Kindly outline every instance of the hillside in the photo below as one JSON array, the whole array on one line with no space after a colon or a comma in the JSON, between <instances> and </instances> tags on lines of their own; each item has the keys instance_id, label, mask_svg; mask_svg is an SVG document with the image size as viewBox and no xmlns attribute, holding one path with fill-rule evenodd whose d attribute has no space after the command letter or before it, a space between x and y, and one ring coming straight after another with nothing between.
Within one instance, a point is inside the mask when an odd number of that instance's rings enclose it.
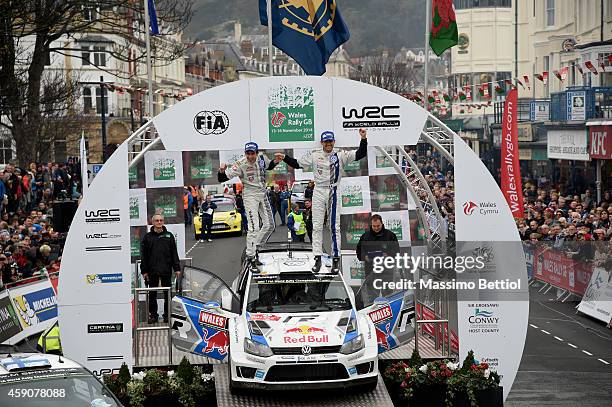
<instances>
[{"instance_id":1,"label":"hillside","mask_svg":"<svg viewBox=\"0 0 612 407\"><path fill-rule=\"evenodd\" d=\"M424 3L419 0L337 0L338 5L351 33L351 38L345 47L352 56L364 55L383 47L387 47L398 51L402 46L409 47L422 47L424 42ZM265 33L265 27L259 25L258 0L195 0L194 10L195 14L186 34L191 38L204 40L227 35L232 32L234 20L239 20L242 24L243 33L253 33L255 30L260 33Z\"/></svg>"}]
</instances>

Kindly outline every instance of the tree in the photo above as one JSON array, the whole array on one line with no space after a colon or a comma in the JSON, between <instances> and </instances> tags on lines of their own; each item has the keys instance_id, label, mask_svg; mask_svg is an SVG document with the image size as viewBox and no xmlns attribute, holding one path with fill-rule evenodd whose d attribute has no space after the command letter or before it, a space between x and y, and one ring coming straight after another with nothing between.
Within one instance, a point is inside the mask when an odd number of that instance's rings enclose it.
<instances>
[{"instance_id":1,"label":"tree","mask_svg":"<svg viewBox=\"0 0 612 407\"><path fill-rule=\"evenodd\" d=\"M405 93L412 91L416 80L416 75L414 70L407 64L389 57L384 54L382 55L362 58L362 65L351 75L351 79L357 80L366 83L379 87L398 94Z\"/></svg>"},{"instance_id":2,"label":"tree","mask_svg":"<svg viewBox=\"0 0 612 407\"><path fill-rule=\"evenodd\" d=\"M0 125L10 130L15 141L18 161L23 164L41 157L57 131L49 122L57 124L61 117L68 115L80 93L78 79L68 74L46 71L46 64L54 54L82 58L81 48L75 46L76 42L87 35L98 34L112 34L122 39L105 52L110 57L134 66L146 57L144 42L145 34L143 0L0 0L0 119ZM178 38L192 17L192 0L155 0L161 35L152 37L152 46L157 64L168 63L183 56L185 49L191 45L182 43ZM102 70L106 69L91 61L92 65Z\"/></svg>"}]
</instances>

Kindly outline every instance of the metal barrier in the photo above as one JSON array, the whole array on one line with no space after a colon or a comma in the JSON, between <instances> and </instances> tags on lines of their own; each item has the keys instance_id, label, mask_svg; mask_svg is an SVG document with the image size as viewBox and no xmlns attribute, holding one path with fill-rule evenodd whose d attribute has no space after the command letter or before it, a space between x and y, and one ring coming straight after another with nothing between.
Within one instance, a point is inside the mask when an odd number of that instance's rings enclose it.
<instances>
[{"instance_id":1,"label":"metal barrier","mask_svg":"<svg viewBox=\"0 0 612 407\"><path fill-rule=\"evenodd\" d=\"M134 327L133 332L134 354L134 366L139 366L140 354L140 342L139 333L143 332L160 331L167 330L168 334L168 364L172 366L172 333L171 318L172 298L176 291L172 291L172 287L139 287L139 277L140 261L136 261L135 277L135 285L133 290L134 306ZM166 304L165 315L167 316L168 322L159 326L139 326L139 303L141 293L148 293L153 291L162 292L164 299L167 294L168 300ZM194 258L185 258L180 260L191 266ZM176 290L182 293L190 293L190 289L183 290L176 286ZM145 302L148 316L149 298L147 294ZM185 278L184 271L181 280ZM190 275L187 281L191 281ZM180 280L176 283L181 284Z\"/></svg>"}]
</instances>

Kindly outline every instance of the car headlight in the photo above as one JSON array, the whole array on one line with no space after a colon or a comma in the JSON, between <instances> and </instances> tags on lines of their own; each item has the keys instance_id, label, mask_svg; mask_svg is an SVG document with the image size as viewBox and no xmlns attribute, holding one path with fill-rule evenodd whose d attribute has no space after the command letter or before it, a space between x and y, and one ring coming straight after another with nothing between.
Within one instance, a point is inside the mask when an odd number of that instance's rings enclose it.
<instances>
[{"instance_id":1,"label":"car headlight","mask_svg":"<svg viewBox=\"0 0 612 407\"><path fill-rule=\"evenodd\" d=\"M236 220L236 216L234 215L232 215L229 219L230 222L232 222Z\"/></svg>"},{"instance_id":2,"label":"car headlight","mask_svg":"<svg viewBox=\"0 0 612 407\"><path fill-rule=\"evenodd\" d=\"M273 353L269 346L256 342L248 338L245 338L244 345L244 352L257 356L264 357L268 357L273 355Z\"/></svg>"},{"instance_id":3,"label":"car headlight","mask_svg":"<svg viewBox=\"0 0 612 407\"><path fill-rule=\"evenodd\" d=\"M364 348L364 341L363 336L364 335L360 334L358 336L354 338L350 341L343 344L339 352L346 355L354 353Z\"/></svg>"}]
</instances>

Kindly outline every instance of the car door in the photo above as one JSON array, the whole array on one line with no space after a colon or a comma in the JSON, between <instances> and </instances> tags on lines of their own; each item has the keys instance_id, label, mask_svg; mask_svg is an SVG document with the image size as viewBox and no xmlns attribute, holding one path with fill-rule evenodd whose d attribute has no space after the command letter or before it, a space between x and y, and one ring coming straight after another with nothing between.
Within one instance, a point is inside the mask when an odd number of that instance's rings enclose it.
<instances>
[{"instance_id":1,"label":"car door","mask_svg":"<svg viewBox=\"0 0 612 407\"><path fill-rule=\"evenodd\" d=\"M414 290L378 290L372 289L374 281L379 275L371 275L362 285L355 295L355 300L358 312L368 317L374 323L379 354L401 346L411 341L414 337L415 311Z\"/></svg>"},{"instance_id":2,"label":"car door","mask_svg":"<svg viewBox=\"0 0 612 407\"><path fill-rule=\"evenodd\" d=\"M225 360L229 352L229 328L236 325L232 322L240 313L240 302L237 296L227 285L224 281L213 273L199 268L186 266L183 275L183 290L172 299L172 342L175 347L184 351L220 360Z\"/></svg>"}]
</instances>

